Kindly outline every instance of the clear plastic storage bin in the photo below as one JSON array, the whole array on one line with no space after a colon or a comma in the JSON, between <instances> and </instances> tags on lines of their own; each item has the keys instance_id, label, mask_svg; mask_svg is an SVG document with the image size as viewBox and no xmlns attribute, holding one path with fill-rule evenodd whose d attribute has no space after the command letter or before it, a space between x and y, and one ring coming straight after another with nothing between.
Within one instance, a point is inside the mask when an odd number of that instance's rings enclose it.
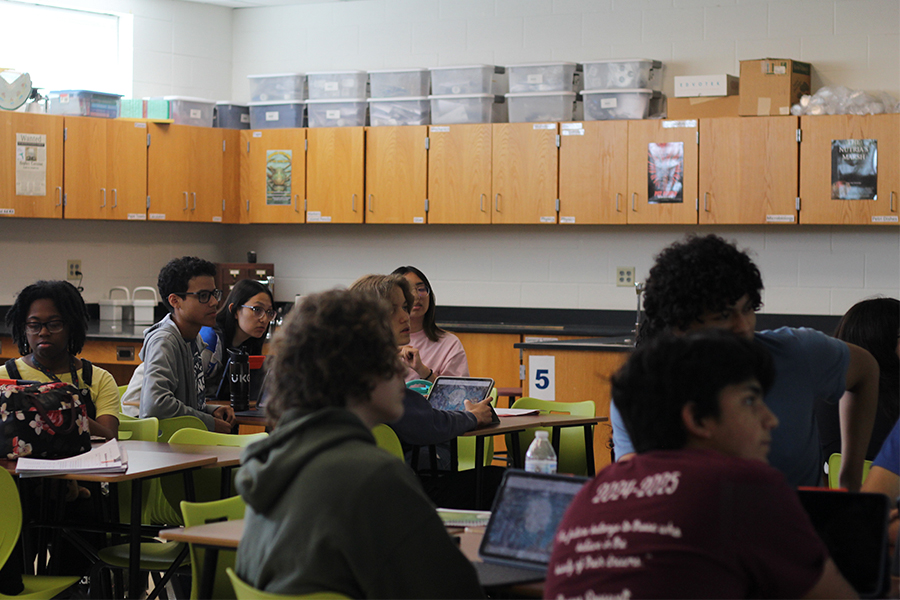
<instances>
[{"instance_id":1,"label":"clear plastic storage bin","mask_svg":"<svg viewBox=\"0 0 900 600\"><path fill-rule=\"evenodd\" d=\"M287 73L279 74L249 75L252 102L300 100L306 100L307 94L306 77L304 73Z\"/></svg>"},{"instance_id":2,"label":"clear plastic storage bin","mask_svg":"<svg viewBox=\"0 0 900 600\"><path fill-rule=\"evenodd\" d=\"M369 99L370 125L376 126L425 125L430 124L430 102L427 96L398 98L383 99L374 97Z\"/></svg>"},{"instance_id":3,"label":"clear plastic storage bin","mask_svg":"<svg viewBox=\"0 0 900 600\"><path fill-rule=\"evenodd\" d=\"M583 63L584 73L584 90L620 89L649 89L660 91L662 84L662 62L648 59L611 59Z\"/></svg>"},{"instance_id":4,"label":"clear plastic storage bin","mask_svg":"<svg viewBox=\"0 0 900 600\"><path fill-rule=\"evenodd\" d=\"M369 71L370 94L372 98L416 97L428 95L430 87L430 79L428 69L414 69L384 70Z\"/></svg>"},{"instance_id":5,"label":"clear plastic storage bin","mask_svg":"<svg viewBox=\"0 0 900 600\"><path fill-rule=\"evenodd\" d=\"M493 121L494 104L497 100L501 101L505 99L501 96L497 97L491 94L452 94L448 95L429 95L431 106L431 116L432 124L460 124L489 123Z\"/></svg>"},{"instance_id":6,"label":"clear plastic storage bin","mask_svg":"<svg viewBox=\"0 0 900 600\"><path fill-rule=\"evenodd\" d=\"M584 120L644 119L657 115L662 112L662 96L660 92L649 89L620 89L616 90L586 90L582 92L584 105Z\"/></svg>"},{"instance_id":7,"label":"clear plastic storage bin","mask_svg":"<svg viewBox=\"0 0 900 600\"><path fill-rule=\"evenodd\" d=\"M581 66L575 63L565 62L556 62L552 63L540 63L513 65L507 65L509 76L509 87L510 93L527 93L557 91L576 91L575 80L575 72L581 70Z\"/></svg>"},{"instance_id":8,"label":"clear plastic storage bin","mask_svg":"<svg viewBox=\"0 0 900 600\"><path fill-rule=\"evenodd\" d=\"M250 103L250 129L300 128L304 126L304 101L293 101L258 103Z\"/></svg>"},{"instance_id":9,"label":"clear plastic storage bin","mask_svg":"<svg viewBox=\"0 0 900 600\"><path fill-rule=\"evenodd\" d=\"M307 103L309 127L330 127L353 126L364 126L366 122L366 115L367 103L365 98L341 100L308 100Z\"/></svg>"},{"instance_id":10,"label":"clear plastic storage bin","mask_svg":"<svg viewBox=\"0 0 900 600\"><path fill-rule=\"evenodd\" d=\"M215 101L200 98L176 96L162 96L164 97L151 99L154 100L162 100L168 102L169 108L169 117L176 124L212 127L213 123L213 116L215 105Z\"/></svg>"},{"instance_id":11,"label":"clear plastic storage bin","mask_svg":"<svg viewBox=\"0 0 900 600\"><path fill-rule=\"evenodd\" d=\"M505 68L492 65L473 65L468 66L434 67L430 69L432 93L436 95L504 94L508 87L506 83Z\"/></svg>"},{"instance_id":12,"label":"clear plastic storage bin","mask_svg":"<svg viewBox=\"0 0 900 600\"><path fill-rule=\"evenodd\" d=\"M227 102L217 102L215 108L215 115L214 126L219 128L240 129L250 129L250 121L249 106Z\"/></svg>"},{"instance_id":13,"label":"clear plastic storage bin","mask_svg":"<svg viewBox=\"0 0 900 600\"><path fill-rule=\"evenodd\" d=\"M574 112L576 93L571 91L556 92L510 93L505 95L509 105L509 122L518 122L572 121Z\"/></svg>"},{"instance_id":14,"label":"clear plastic storage bin","mask_svg":"<svg viewBox=\"0 0 900 600\"><path fill-rule=\"evenodd\" d=\"M48 92L49 106L48 110L50 114L110 118L119 118L121 95L84 90L61 90Z\"/></svg>"},{"instance_id":15,"label":"clear plastic storage bin","mask_svg":"<svg viewBox=\"0 0 900 600\"><path fill-rule=\"evenodd\" d=\"M331 72L313 72L307 73L308 90L310 99L330 99L339 98L354 99L367 97L367 73L363 71L333 71Z\"/></svg>"}]
</instances>

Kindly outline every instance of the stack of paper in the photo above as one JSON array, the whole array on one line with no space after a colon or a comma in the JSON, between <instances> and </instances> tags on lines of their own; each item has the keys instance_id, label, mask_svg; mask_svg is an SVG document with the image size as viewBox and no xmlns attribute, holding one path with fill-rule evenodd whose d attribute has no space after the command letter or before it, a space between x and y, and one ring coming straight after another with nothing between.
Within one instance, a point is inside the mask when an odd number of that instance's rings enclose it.
<instances>
[{"instance_id":1,"label":"stack of paper","mask_svg":"<svg viewBox=\"0 0 900 600\"><path fill-rule=\"evenodd\" d=\"M541 412L537 409L525 409L503 408L496 408L495 411L497 415L503 417L522 416L537 415Z\"/></svg>"},{"instance_id":2,"label":"stack of paper","mask_svg":"<svg viewBox=\"0 0 900 600\"><path fill-rule=\"evenodd\" d=\"M111 440L86 453L69 458L57 459L41 459L22 457L17 460L16 473L22 478L70 474L122 473L127 470L127 455L124 448L120 447L116 440Z\"/></svg>"},{"instance_id":3,"label":"stack of paper","mask_svg":"<svg viewBox=\"0 0 900 600\"><path fill-rule=\"evenodd\" d=\"M437 512L446 527L485 527L490 519L491 511L484 511L457 509L436 508Z\"/></svg>"}]
</instances>

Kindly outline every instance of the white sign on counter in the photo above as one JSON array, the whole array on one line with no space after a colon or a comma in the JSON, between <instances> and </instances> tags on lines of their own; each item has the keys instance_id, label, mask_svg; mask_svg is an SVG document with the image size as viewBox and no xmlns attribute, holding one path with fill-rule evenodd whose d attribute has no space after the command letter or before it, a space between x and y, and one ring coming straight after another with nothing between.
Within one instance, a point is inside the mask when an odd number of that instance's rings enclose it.
<instances>
[{"instance_id":1,"label":"white sign on counter","mask_svg":"<svg viewBox=\"0 0 900 600\"><path fill-rule=\"evenodd\" d=\"M540 399L545 400L555 401L555 356L530 356L528 359L529 367L527 392L529 396Z\"/></svg>"}]
</instances>

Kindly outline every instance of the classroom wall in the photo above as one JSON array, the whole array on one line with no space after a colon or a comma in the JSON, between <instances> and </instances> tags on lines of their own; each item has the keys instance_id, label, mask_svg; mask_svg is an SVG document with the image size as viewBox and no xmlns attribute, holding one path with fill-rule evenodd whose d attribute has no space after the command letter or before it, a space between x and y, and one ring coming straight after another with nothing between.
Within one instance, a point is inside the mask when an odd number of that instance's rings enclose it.
<instances>
[{"instance_id":1,"label":"classroom wall","mask_svg":"<svg viewBox=\"0 0 900 600\"><path fill-rule=\"evenodd\" d=\"M660 59L668 65L664 89L671 93L674 74L738 73L738 60L767 56L790 57L813 63L813 87L838 83L869 91L886 90L900 97L900 0L729 0L360 0L237 10L173 0L65 0L68 4L106 10L131 11L135 16L135 95L166 93L247 100L246 74L355 68L362 69L478 63L506 63L636 56ZM430 276L442 305L614 309L634 309L634 291L614 286L615 266L636 266L637 279L645 278L655 252L688 232L717 232L754 252L766 285L765 313L840 314L857 300L875 294L900 295L900 229L859 227L494 226L196 225L158 223L66 222L2 219L0 225L0 278L0 304L9 304L15 291L35 278L61 277L68 257L83 259L85 298L94 303L113 285L149 285L168 257L196 253L214 260L243 261L247 250L257 250L260 262L275 262L277 300L349 283L363 273L389 270L400 264L415 264ZM200 70L222 69L227 61L230 83Z\"/></svg>"}]
</instances>

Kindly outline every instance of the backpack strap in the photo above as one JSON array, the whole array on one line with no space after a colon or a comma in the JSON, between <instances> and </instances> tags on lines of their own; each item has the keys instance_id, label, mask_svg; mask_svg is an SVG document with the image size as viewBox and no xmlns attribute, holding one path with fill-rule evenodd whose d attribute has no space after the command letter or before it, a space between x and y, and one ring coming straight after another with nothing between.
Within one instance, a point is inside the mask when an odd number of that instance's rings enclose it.
<instances>
[{"instance_id":1,"label":"backpack strap","mask_svg":"<svg viewBox=\"0 0 900 600\"><path fill-rule=\"evenodd\" d=\"M82 377L85 385L89 388L92 384L92 363L88 360L84 358L81 359L82 365Z\"/></svg>"},{"instance_id":2,"label":"backpack strap","mask_svg":"<svg viewBox=\"0 0 900 600\"><path fill-rule=\"evenodd\" d=\"M7 371L8 377L11 379L17 380L21 379L20 373L16 364L16 359L8 359L4 365Z\"/></svg>"}]
</instances>

